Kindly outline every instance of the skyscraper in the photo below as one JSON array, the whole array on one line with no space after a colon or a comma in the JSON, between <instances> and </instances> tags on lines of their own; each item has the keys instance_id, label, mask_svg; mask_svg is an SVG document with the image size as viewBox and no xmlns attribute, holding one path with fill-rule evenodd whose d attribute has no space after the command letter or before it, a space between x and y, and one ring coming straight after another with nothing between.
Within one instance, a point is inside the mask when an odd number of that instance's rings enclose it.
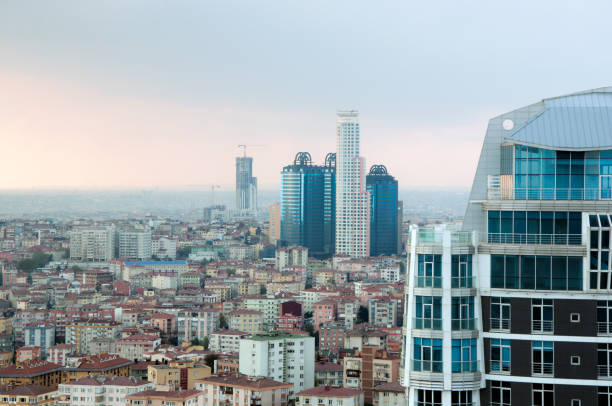
<instances>
[{"instance_id":1,"label":"skyscraper","mask_svg":"<svg viewBox=\"0 0 612 406\"><path fill-rule=\"evenodd\" d=\"M236 157L236 209L241 210L255 210L257 207L257 178L252 176L252 170L253 158L244 156L242 157Z\"/></svg>"},{"instance_id":2,"label":"skyscraper","mask_svg":"<svg viewBox=\"0 0 612 406\"><path fill-rule=\"evenodd\" d=\"M610 263L610 237L612 217L612 88L604 88L548 99L490 119L473 184L462 230L447 227L411 229L408 278L406 286L406 327L403 351L404 385L408 387L411 405L495 405L499 406L612 405L612 267Z\"/></svg>"},{"instance_id":3,"label":"skyscraper","mask_svg":"<svg viewBox=\"0 0 612 406\"><path fill-rule=\"evenodd\" d=\"M330 256L333 252L334 231L333 223L335 219L334 213L335 199L335 154L327 154L325 166L312 165L311 155L306 152L300 152L296 156L292 165L285 166L281 174L281 239L285 244L305 246L313 256Z\"/></svg>"},{"instance_id":4,"label":"skyscraper","mask_svg":"<svg viewBox=\"0 0 612 406\"><path fill-rule=\"evenodd\" d=\"M385 165L373 165L366 177L366 188L370 196L370 256L389 255L396 255L398 251L398 183L396 179L388 173Z\"/></svg>"},{"instance_id":5,"label":"skyscraper","mask_svg":"<svg viewBox=\"0 0 612 406\"><path fill-rule=\"evenodd\" d=\"M336 253L345 254L357 258L369 256L369 229L370 225L369 196L366 190L364 173L365 159L359 156L360 152L360 131L357 111L339 111L337 116L336 197Z\"/></svg>"}]
</instances>

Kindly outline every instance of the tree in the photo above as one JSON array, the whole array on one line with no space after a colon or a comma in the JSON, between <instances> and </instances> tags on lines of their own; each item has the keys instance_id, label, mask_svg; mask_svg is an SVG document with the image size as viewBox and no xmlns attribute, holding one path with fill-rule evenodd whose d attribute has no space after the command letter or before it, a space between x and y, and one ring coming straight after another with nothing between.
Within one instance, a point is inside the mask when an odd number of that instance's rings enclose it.
<instances>
[{"instance_id":1,"label":"tree","mask_svg":"<svg viewBox=\"0 0 612 406\"><path fill-rule=\"evenodd\" d=\"M186 259L189 255L191 252L191 247L181 247L177 249L176 254L177 259Z\"/></svg>"},{"instance_id":2,"label":"tree","mask_svg":"<svg viewBox=\"0 0 612 406\"><path fill-rule=\"evenodd\" d=\"M204 337L203 342L202 340L202 344L204 348L204 350L208 350L209 346L209 339L208 337Z\"/></svg>"},{"instance_id":3,"label":"tree","mask_svg":"<svg viewBox=\"0 0 612 406\"><path fill-rule=\"evenodd\" d=\"M222 329L226 329L228 328L228 324L225 316L222 312L219 317L219 322L221 330Z\"/></svg>"},{"instance_id":4,"label":"tree","mask_svg":"<svg viewBox=\"0 0 612 406\"><path fill-rule=\"evenodd\" d=\"M367 307L363 306L360 306L358 311L357 318L357 323L367 323L369 320L369 316Z\"/></svg>"},{"instance_id":5,"label":"tree","mask_svg":"<svg viewBox=\"0 0 612 406\"><path fill-rule=\"evenodd\" d=\"M216 354L207 354L204 360L206 365L210 367L213 372L214 370L214 362L218 359L218 355Z\"/></svg>"},{"instance_id":6,"label":"tree","mask_svg":"<svg viewBox=\"0 0 612 406\"><path fill-rule=\"evenodd\" d=\"M191 340L191 344L195 346L201 346L202 344L197 337L195 337Z\"/></svg>"},{"instance_id":7,"label":"tree","mask_svg":"<svg viewBox=\"0 0 612 406\"><path fill-rule=\"evenodd\" d=\"M30 273L31 272L38 268L44 267L46 265L51 261L52 257L51 255L46 254L42 252L35 252L30 258L24 259L17 262L17 269Z\"/></svg>"},{"instance_id":8,"label":"tree","mask_svg":"<svg viewBox=\"0 0 612 406\"><path fill-rule=\"evenodd\" d=\"M406 264L402 261L400 261L399 265L400 269L400 273L403 274L406 272Z\"/></svg>"}]
</instances>

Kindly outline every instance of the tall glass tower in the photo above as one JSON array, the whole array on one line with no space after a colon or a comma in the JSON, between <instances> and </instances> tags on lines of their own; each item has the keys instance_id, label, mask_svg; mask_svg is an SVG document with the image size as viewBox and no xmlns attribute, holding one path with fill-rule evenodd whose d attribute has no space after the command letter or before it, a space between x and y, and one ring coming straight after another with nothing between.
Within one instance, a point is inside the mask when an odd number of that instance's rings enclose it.
<instances>
[{"instance_id":1,"label":"tall glass tower","mask_svg":"<svg viewBox=\"0 0 612 406\"><path fill-rule=\"evenodd\" d=\"M253 210L257 208L257 178L252 176L252 170L253 158L244 156L242 157L236 157L236 209L241 210Z\"/></svg>"},{"instance_id":2,"label":"tall glass tower","mask_svg":"<svg viewBox=\"0 0 612 406\"><path fill-rule=\"evenodd\" d=\"M366 188L370 196L370 256L389 255L396 255L398 252L398 182L393 176L389 175L384 165L373 165L366 177Z\"/></svg>"},{"instance_id":3,"label":"tall glass tower","mask_svg":"<svg viewBox=\"0 0 612 406\"><path fill-rule=\"evenodd\" d=\"M340 111L337 115L337 139L336 215L336 253L345 254L355 258L369 257L370 230L369 211L369 196L366 190L364 173L365 159L359 156L360 152L360 132L357 111Z\"/></svg>"},{"instance_id":4,"label":"tall glass tower","mask_svg":"<svg viewBox=\"0 0 612 406\"><path fill-rule=\"evenodd\" d=\"M312 165L311 155L306 152L300 152L296 156L292 165L284 167L281 173L281 239L285 244L309 247L309 252L314 256L324 257L333 254L334 229L333 224L335 220L335 154L328 154L324 166Z\"/></svg>"},{"instance_id":5,"label":"tall glass tower","mask_svg":"<svg viewBox=\"0 0 612 406\"><path fill-rule=\"evenodd\" d=\"M409 269L406 286L405 333L403 347L403 383L408 389L410 405L489 405L493 406L612 405L612 266L610 262L612 219L612 88L602 88L549 99L500 115L490 120L473 184L462 230L452 227L412 228L408 253Z\"/></svg>"}]
</instances>

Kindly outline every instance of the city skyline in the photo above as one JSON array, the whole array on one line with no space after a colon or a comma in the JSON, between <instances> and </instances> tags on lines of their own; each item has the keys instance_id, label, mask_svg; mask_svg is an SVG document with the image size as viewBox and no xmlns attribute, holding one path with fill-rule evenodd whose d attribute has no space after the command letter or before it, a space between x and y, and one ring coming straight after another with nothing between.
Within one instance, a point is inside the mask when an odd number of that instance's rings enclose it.
<instances>
[{"instance_id":1,"label":"city skyline","mask_svg":"<svg viewBox=\"0 0 612 406\"><path fill-rule=\"evenodd\" d=\"M468 5L397 4L396 9L353 3L348 14L346 4L315 3L285 7L272 3L236 7L237 3L174 5L153 2L148 8L137 2L112 6L66 2L63 7L43 3L33 10L21 2L5 2L0 17L0 86L0 132L4 139L5 163L14 174L0 180L0 189L179 187L204 184L232 185L232 160L240 152L236 145L255 142L269 146L252 151L261 188L278 188L276 158L307 150L317 157L333 148L333 114L337 109L356 108L362 112L363 148L371 162L383 162L404 187L469 187L486 119L532 100L606 85L611 56L597 51L611 34L606 18L612 5L599 1L588 11L572 4L516 2L511 10L502 5L478 2ZM443 161L453 160L457 166L451 173L429 164L432 151ZM406 159L406 150L386 148L386 144L406 145L412 159ZM516 32L515 21L521 21L522 30Z\"/></svg>"}]
</instances>

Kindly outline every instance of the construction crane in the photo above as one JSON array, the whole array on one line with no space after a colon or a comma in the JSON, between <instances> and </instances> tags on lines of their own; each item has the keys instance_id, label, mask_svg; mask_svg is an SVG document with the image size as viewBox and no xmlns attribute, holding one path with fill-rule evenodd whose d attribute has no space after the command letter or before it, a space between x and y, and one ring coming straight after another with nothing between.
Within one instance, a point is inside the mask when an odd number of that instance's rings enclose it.
<instances>
[{"instance_id":1,"label":"construction crane","mask_svg":"<svg viewBox=\"0 0 612 406\"><path fill-rule=\"evenodd\" d=\"M246 151L247 147L264 147L267 145L261 144L247 144L249 145L244 144L240 144L239 146L238 144L238 148L242 148L243 150L243 157L246 157Z\"/></svg>"}]
</instances>

